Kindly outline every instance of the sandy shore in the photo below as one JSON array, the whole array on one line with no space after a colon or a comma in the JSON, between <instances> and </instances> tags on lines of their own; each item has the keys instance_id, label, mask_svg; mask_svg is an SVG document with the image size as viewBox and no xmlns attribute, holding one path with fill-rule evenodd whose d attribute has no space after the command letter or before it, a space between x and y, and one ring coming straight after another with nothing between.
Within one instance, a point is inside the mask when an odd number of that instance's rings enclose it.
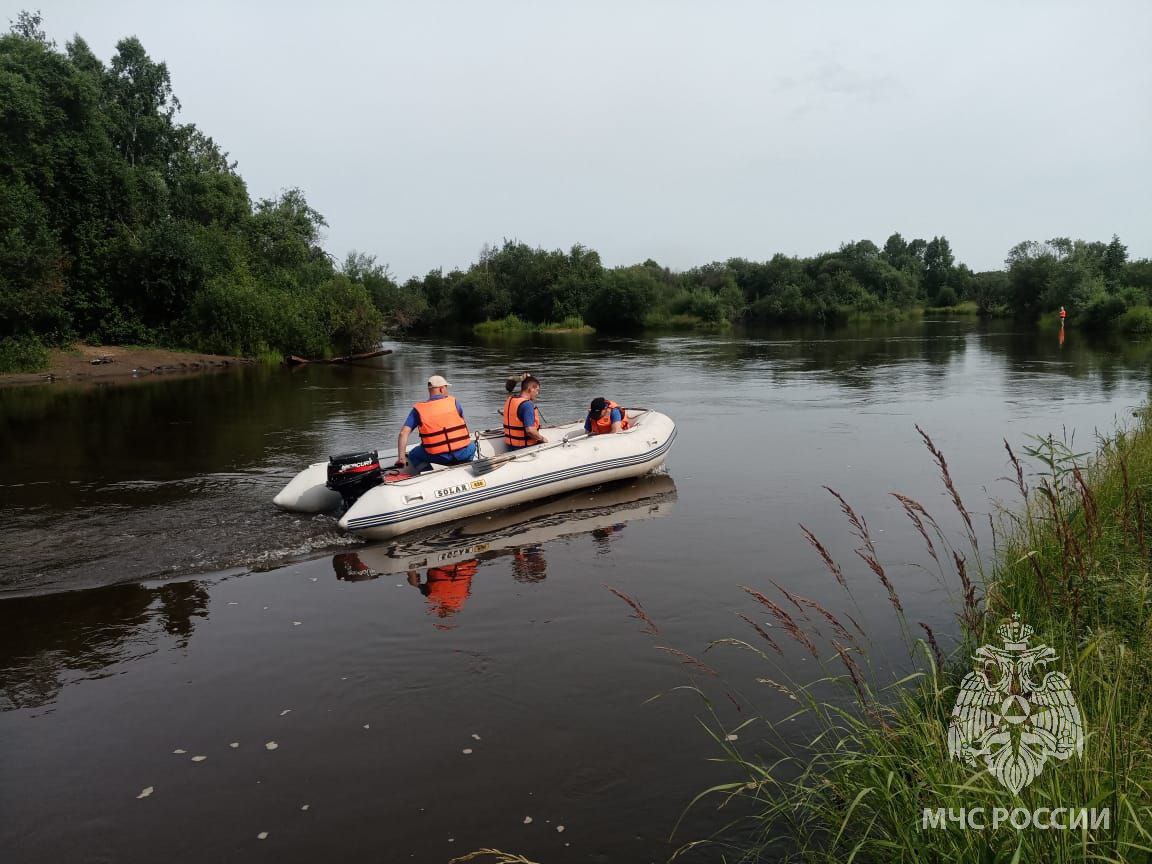
<instances>
[{"instance_id":1,"label":"sandy shore","mask_svg":"<svg viewBox=\"0 0 1152 864\"><path fill-rule=\"evenodd\" d=\"M194 352L185 352L154 348L107 346L95 346L79 344L68 350L53 350L48 370L32 373L15 373L0 375L0 386L64 382L102 382L146 380L158 375L189 374L254 363L249 359Z\"/></svg>"}]
</instances>

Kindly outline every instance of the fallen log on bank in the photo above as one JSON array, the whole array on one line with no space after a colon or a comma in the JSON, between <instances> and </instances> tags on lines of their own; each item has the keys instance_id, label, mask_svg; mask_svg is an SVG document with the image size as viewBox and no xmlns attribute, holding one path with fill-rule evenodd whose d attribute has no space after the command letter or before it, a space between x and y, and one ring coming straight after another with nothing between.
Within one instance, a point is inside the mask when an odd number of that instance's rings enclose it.
<instances>
[{"instance_id":1,"label":"fallen log on bank","mask_svg":"<svg viewBox=\"0 0 1152 864\"><path fill-rule=\"evenodd\" d=\"M294 367L312 364L348 364L383 356L393 353L392 349L382 349L375 351L367 352L331 358L318 358L312 359L291 355L286 356L284 360L285 365Z\"/></svg>"}]
</instances>

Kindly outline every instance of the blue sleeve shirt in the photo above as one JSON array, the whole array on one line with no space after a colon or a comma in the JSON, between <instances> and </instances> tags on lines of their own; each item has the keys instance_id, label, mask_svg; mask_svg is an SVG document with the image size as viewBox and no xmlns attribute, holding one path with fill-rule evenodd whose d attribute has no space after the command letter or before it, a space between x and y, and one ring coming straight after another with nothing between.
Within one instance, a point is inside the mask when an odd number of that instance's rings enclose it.
<instances>
[{"instance_id":1,"label":"blue sleeve shirt","mask_svg":"<svg viewBox=\"0 0 1152 864\"><path fill-rule=\"evenodd\" d=\"M536 411L533 401L525 400L519 405L517 413L519 421L527 428L535 427Z\"/></svg>"}]
</instances>

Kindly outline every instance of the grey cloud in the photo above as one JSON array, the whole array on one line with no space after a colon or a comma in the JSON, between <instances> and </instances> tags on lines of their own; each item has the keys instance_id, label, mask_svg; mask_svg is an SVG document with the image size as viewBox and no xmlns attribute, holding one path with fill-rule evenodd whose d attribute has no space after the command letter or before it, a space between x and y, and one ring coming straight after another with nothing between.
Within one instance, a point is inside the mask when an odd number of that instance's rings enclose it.
<instances>
[{"instance_id":1,"label":"grey cloud","mask_svg":"<svg viewBox=\"0 0 1152 864\"><path fill-rule=\"evenodd\" d=\"M836 60L826 60L801 76L785 75L777 79L775 88L776 92L802 95L806 97L825 95L861 97L869 101L875 101L898 94L903 88L895 77L889 74L878 74L851 70Z\"/></svg>"}]
</instances>

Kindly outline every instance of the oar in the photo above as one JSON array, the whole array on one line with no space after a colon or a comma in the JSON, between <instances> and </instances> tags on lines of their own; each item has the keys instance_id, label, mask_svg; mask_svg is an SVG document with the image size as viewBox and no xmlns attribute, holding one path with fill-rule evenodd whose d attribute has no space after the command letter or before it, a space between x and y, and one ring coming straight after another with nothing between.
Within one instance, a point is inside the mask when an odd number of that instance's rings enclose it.
<instances>
[{"instance_id":1,"label":"oar","mask_svg":"<svg viewBox=\"0 0 1152 864\"><path fill-rule=\"evenodd\" d=\"M589 436L585 431L577 434L569 433L560 441L536 446L523 448L519 451L468 463L468 467L472 476L482 476L494 470L500 466L523 456L533 455L549 449L564 445Z\"/></svg>"}]
</instances>

